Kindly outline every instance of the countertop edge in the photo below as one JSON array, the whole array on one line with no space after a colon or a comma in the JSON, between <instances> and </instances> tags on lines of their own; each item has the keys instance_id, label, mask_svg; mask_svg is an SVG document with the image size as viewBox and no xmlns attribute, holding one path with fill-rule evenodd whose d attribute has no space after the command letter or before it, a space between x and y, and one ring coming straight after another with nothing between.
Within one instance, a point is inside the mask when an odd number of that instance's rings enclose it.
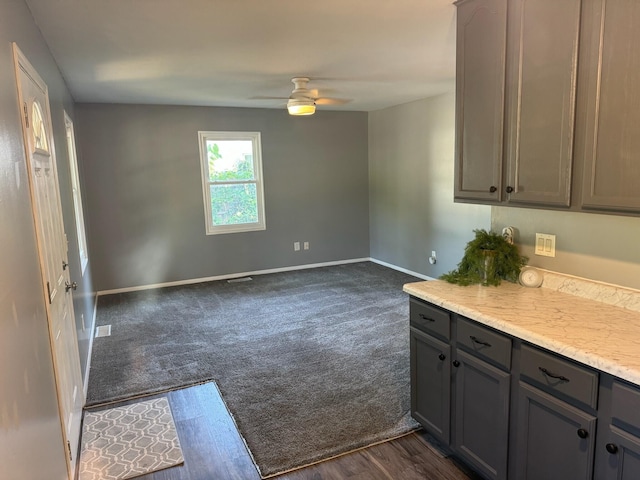
<instances>
[{"instance_id":1,"label":"countertop edge","mask_svg":"<svg viewBox=\"0 0 640 480\"><path fill-rule=\"evenodd\" d=\"M569 343L550 338L521 326L516 325L503 318L498 318L480 310L440 296L433 292L429 292L416 288L416 286L431 282L418 282L403 285L403 291L414 297L424 300L454 313L458 314L522 340L598 370L636 385L640 386L640 371L629 367L613 359L599 355L574 346Z\"/></svg>"}]
</instances>

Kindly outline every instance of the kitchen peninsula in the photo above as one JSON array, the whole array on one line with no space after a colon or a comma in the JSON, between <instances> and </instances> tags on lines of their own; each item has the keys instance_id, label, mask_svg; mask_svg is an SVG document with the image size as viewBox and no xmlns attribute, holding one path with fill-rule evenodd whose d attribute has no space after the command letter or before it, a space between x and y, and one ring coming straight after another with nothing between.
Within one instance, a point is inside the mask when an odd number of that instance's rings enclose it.
<instances>
[{"instance_id":1,"label":"kitchen peninsula","mask_svg":"<svg viewBox=\"0 0 640 480\"><path fill-rule=\"evenodd\" d=\"M471 286L463 287L440 281L419 282L405 285L404 291L410 294L412 415L432 434L451 447L456 454L486 478L497 479L574 478L578 479L640 478L640 293L635 291L546 272L543 288L529 288L506 282L498 287Z\"/></svg>"}]
</instances>

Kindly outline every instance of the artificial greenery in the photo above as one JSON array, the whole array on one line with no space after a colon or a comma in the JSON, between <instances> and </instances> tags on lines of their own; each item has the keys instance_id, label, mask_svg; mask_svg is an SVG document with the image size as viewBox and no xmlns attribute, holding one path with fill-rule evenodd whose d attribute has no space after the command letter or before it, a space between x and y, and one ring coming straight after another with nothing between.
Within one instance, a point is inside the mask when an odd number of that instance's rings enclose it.
<instances>
[{"instance_id":1,"label":"artificial greenery","mask_svg":"<svg viewBox=\"0 0 640 480\"><path fill-rule=\"evenodd\" d=\"M464 255L457 269L444 274L440 278L448 282L462 285L481 284L498 286L502 279L512 282L517 282L522 266L526 265L528 258L520 255L516 246L506 241L501 235L481 229L474 230L475 238L469 242L465 248Z\"/></svg>"}]
</instances>

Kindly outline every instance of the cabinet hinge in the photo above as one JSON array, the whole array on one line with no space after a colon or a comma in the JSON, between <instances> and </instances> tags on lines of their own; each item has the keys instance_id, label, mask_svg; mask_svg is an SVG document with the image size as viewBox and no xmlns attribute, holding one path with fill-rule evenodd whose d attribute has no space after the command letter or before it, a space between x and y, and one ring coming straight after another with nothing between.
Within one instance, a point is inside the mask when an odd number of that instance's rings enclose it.
<instances>
[{"instance_id":1,"label":"cabinet hinge","mask_svg":"<svg viewBox=\"0 0 640 480\"><path fill-rule=\"evenodd\" d=\"M69 461L73 461L71 448L70 441L67 440L67 446L69 458Z\"/></svg>"},{"instance_id":2,"label":"cabinet hinge","mask_svg":"<svg viewBox=\"0 0 640 480\"><path fill-rule=\"evenodd\" d=\"M25 119L26 127L29 128L29 119L27 103L25 102L24 101L23 107L24 115Z\"/></svg>"}]
</instances>

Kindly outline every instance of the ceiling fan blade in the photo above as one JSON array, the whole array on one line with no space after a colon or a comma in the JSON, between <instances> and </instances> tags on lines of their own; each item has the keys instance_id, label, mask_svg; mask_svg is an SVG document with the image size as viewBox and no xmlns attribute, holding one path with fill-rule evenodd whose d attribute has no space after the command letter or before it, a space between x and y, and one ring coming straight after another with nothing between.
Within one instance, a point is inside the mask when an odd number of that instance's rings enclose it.
<instances>
[{"instance_id":1,"label":"ceiling fan blade","mask_svg":"<svg viewBox=\"0 0 640 480\"><path fill-rule=\"evenodd\" d=\"M314 100L317 105L343 105L348 103L352 101L349 99L329 98L325 98L321 97Z\"/></svg>"},{"instance_id":2,"label":"ceiling fan blade","mask_svg":"<svg viewBox=\"0 0 640 480\"><path fill-rule=\"evenodd\" d=\"M288 100L289 98L290 97L285 97L265 96L254 96L249 98L251 100Z\"/></svg>"}]
</instances>

